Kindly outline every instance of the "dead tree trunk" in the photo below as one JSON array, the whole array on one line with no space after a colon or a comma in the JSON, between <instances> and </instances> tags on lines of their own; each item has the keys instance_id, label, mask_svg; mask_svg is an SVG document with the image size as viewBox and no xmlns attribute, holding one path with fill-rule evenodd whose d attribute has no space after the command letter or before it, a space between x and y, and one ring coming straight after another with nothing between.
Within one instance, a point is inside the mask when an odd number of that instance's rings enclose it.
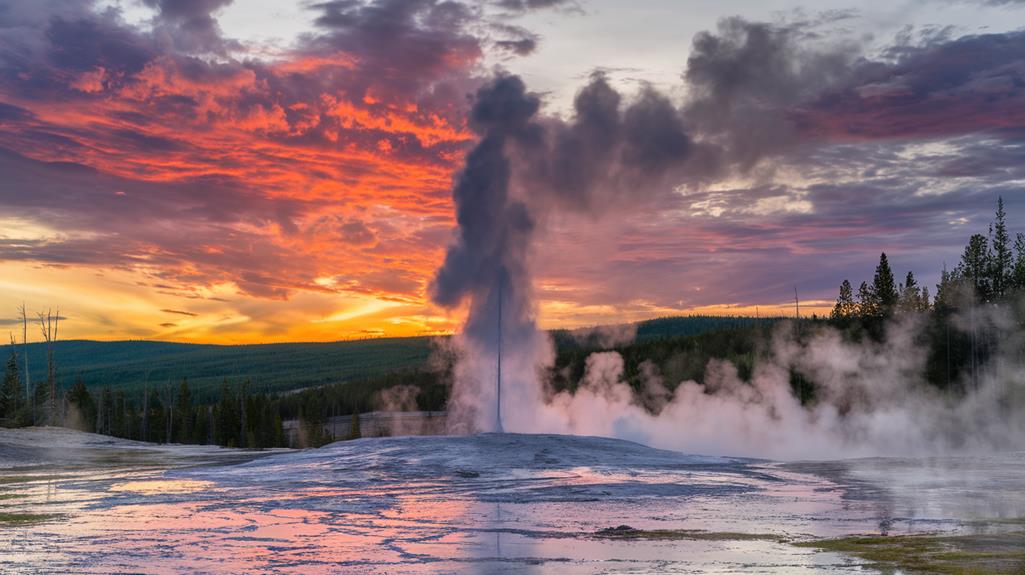
<instances>
[{"instance_id":1,"label":"dead tree trunk","mask_svg":"<svg viewBox=\"0 0 1025 575\"><path fill-rule=\"evenodd\" d=\"M58 337L58 328L60 317L59 306L55 312L49 308L46 313L39 312L38 319L43 338L46 345L47 359L47 398L46 421L47 425L53 425L57 414L56 405L56 367L54 359L54 347Z\"/></svg>"},{"instance_id":2,"label":"dead tree trunk","mask_svg":"<svg viewBox=\"0 0 1025 575\"><path fill-rule=\"evenodd\" d=\"M23 340L22 344L25 376L25 393L26 401L29 407L29 413L32 424L35 424L35 411L34 398L32 392L30 380L29 365L27 342L27 328L28 322L26 308L24 302L19 309L21 315L23 327Z\"/></svg>"}]
</instances>

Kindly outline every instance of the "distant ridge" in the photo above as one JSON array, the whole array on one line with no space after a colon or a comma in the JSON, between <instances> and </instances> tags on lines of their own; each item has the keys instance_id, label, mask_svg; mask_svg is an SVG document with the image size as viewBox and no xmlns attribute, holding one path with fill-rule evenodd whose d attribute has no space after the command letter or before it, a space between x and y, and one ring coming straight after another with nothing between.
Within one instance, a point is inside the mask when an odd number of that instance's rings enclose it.
<instances>
[{"instance_id":1,"label":"distant ridge","mask_svg":"<svg viewBox=\"0 0 1025 575\"><path fill-rule=\"evenodd\" d=\"M144 386L163 387L170 381L176 385L187 376L191 387L200 398L213 395L225 379L235 382L249 379L253 391L284 391L324 384L373 377L392 371L415 368L424 364L430 353L430 337L408 337L316 343L290 343L227 345L137 341L106 342L86 340L58 341L55 350L60 384L66 388L80 378L90 387L108 385L114 390L138 393ZM45 359L43 345L29 344L30 368L33 382L45 378Z\"/></svg>"},{"instance_id":2,"label":"distant ridge","mask_svg":"<svg viewBox=\"0 0 1025 575\"><path fill-rule=\"evenodd\" d=\"M286 391L319 385L377 377L391 372L417 369L426 363L432 349L431 336L322 342L225 345L163 342L140 340L106 342L87 340L58 341L55 349L59 383L66 388L80 378L90 387L106 386L132 394L140 393L144 386L162 387L188 377L192 389L199 399L212 399L224 379L234 382L249 380L253 391ZM653 319L636 323L574 330L553 330L552 336L558 346L595 347L605 332L615 332L620 337L642 340L695 335L706 332L746 327L758 323L771 323L779 319L730 316L678 316ZM42 381L45 377L45 355L42 343L28 344L32 381Z\"/></svg>"}]
</instances>

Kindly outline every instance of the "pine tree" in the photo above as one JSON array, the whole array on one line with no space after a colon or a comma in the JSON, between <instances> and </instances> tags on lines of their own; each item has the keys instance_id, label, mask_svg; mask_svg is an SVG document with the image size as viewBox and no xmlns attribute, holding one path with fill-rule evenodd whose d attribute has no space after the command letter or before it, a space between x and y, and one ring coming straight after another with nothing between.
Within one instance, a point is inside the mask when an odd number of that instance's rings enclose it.
<instances>
[{"instance_id":1,"label":"pine tree","mask_svg":"<svg viewBox=\"0 0 1025 575\"><path fill-rule=\"evenodd\" d=\"M885 316L891 314L899 300L899 296L893 274L888 262L886 254L882 253L874 275L872 290L874 296L875 314Z\"/></svg>"},{"instance_id":2,"label":"pine tree","mask_svg":"<svg viewBox=\"0 0 1025 575\"><path fill-rule=\"evenodd\" d=\"M193 422L194 413L192 406L192 400L187 378L183 378L179 388L176 403L176 421L174 427L176 436L173 440L179 443L187 444L192 442Z\"/></svg>"},{"instance_id":3,"label":"pine tree","mask_svg":"<svg viewBox=\"0 0 1025 575\"><path fill-rule=\"evenodd\" d=\"M240 446L241 414L239 399L240 394L236 393L226 379L222 384L220 392L220 399L213 412L213 425L214 443L224 446L235 447Z\"/></svg>"},{"instance_id":4,"label":"pine tree","mask_svg":"<svg viewBox=\"0 0 1025 575\"><path fill-rule=\"evenodd\" d=\"M167 423L166 410L164 406L164 400L158 390L154 388L149 394L147 419L148 441L155 443L164 443L166 440Z\"/></svg>"},{"instance_id":5,"label":"pine tree","mask_svg":"<svg viewBox=\"0 0 1025 575\"><path fill-rule=\"evenodd\" d=\"M987 238L980 234L974 234L970 239L962 255L961 261L955 273L972 287L978 301L987 302L991 299L990 268L990 252Z\"/></svg>"},{"instance_id":6,"label":"pine tree","mask_svg":"<svg viewBox=\"0 0 1025 575\"><path fill-rule=\"evenodd\" d=\"M354 439L358 439L362 437L361 430L361 426L359 412L355 411L352 415L348 439L352 440Z\"/></svg>"},{"instance_id":7,"label":"pine tree","mask_svg":"<svg viewBox=\"0 0 1025 575\"><path fill-rule=\"evenodd\" d=\"M1014 263L1010 240L1006 225L1006 214L1004 210L1004 203L1001 196L998 201L995 221L991 229L991 247L988 274L993 298L1000 299L1011 290L1013 283L1013 271Z\"/></svg>"},{"instance_id":8,"label":"pine tree","mask_svg":"<svg viewBox=\"0 0 1025 575\"><path fill-rule=\"evenodd\" d=\"M874 316L877 312L876 301L876 297L868 283L863 281L859 287L857 298L858 302L857 304L858 316L863 319Z\"/></svg>"},{"instance_id":9,"label":"pine tree","mask_svg":"<svg viewBox=\"0 0 1025 575\"><path fill-rule=\"evenodd\" d=\"M318 447L327 443L333 439L325 428L327 419L324 405L313 394L309 394L300 406L299 419L302 443L308 447Z\"/></svg>"},{"instance_id":10,"label":"pine tree","mask_svg":"<svg viewBox=\"0 0 1025 575\"><path fill-rule=\"evenodd\" d=\"M934 300L934 307L938 310L946 310L954 307L954 286L956 279L955 273L948 271L946 264L944 263L941 275L940 281L936 286L936 294Z\"/></svg>"},{"instance_id":11,"label":"pine tree","mask_svg":"<svg viewBox=\"0 0 1025 575\"><path fill-rule=\"evenodd\" d=\"M856 304L854 300L852 287L849 281L845 279L840 286L840 292L835 305L831 314L832 320L843 320L848 319L854 316L856 311Z\"/></svg>"},{"instance_id":12,"label":"pine tree","mask_svg":"<svg viewBox=\"0 0 1025 575\"><path fill-rule=\"evenodd\" d=\"M68 401L74 408L74 412L77 417L71 417L71 424L76 428L85 431L95 430L97 423L97 406L90 393L81 378L79 378L68 394Z\"/></svg>"},{"instance_id":13,"label":"pine tree","mask_svg":"<svg viewBox=\"0 0 1025 575\"><path fill-rule=\"evenodd\" d=\"M1025 292L1025 234L1019 232L1016 237L1015 245L1016 257L1013 270L1013 283L1014 289L1020 292Z\"/></svg>"},{"instance_id":14,"label":"pine tree","mask_svg":"<svg viewBox=\"0 0 1025 575\"><path fill-rule=\"evenodd\" d=\"M97 433L109 435L123 436L123 429L114 422L119 422L123 419L117 411L114 395L109 386L104 386L100 396L96 429Z\"/></svg>"},{"instance_id":15,"label":"pine tree","mask_svg":"<svg viewBox=\"0 0 1025 575\"><path fill-rule=\"evenodd\" d=\"M13 348L6 366L3 383L0 387L0 418L9 426L17 425L21 417L21 412L24 402L18 368L18 358Z\"/></svg>"},{"instance_id":16,"label":"pine tree","mask_svg":"<svg viewBox=\"0 0 1025 575\"><path fill-rule=\"evenodd\" d=\"M899 294L899 303L898 307L901 312L908 313L913 313L923 311L922 307L922 292L917 283L914 277L913 272L909 271L906 276L904 284L900 287Z\"/></svg>"}]
</instances>

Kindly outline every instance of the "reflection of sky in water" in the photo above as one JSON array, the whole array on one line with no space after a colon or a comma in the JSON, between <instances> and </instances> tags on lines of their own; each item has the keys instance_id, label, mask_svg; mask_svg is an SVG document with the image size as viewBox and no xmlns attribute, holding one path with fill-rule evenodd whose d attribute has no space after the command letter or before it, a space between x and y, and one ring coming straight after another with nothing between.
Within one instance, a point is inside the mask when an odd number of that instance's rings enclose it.
<instances>
[{"instance_id":1,"label":"reflection of sky in water","mask_svg":"<svg viewBox=\"0 0 1025 575\"><path fill-rule=\"evenodd\" d=\"M184 493L194 493L214 487L212 482L181 479L170 480L162 479L155 480L131 481L113 484L109 489L114 492L121 492L136 493L144 495L154 495Z\"/></svg>"},{"instance_id":2,"label":"reflection of sky in water","mask_svg":"<svg viewBox=\"0 0 1025 575\"><path fill-rule=\"evenodd\" d=\"M3 501L4 511L38 509L66 515L61 520L0 530L0 571L7 573L187 573L616 573L727 572L745 569L782 573L858 571L861 567L852 560L789 545L781 540L894 530L929 531L969 528L971 519L1024 514L1020 455L976 460L878 460L786 466L764 463L686 457L600 440L480 436L473 438L420 438L349 442L319 450L275 456L242 465L174 470L111 469L99 472L68 471L55 478L17 485L26 498ZM595 538L596 530L624 524L640 529L694 530L770 535L763 539L628 541Z\"/></svg>"}]
</instances>

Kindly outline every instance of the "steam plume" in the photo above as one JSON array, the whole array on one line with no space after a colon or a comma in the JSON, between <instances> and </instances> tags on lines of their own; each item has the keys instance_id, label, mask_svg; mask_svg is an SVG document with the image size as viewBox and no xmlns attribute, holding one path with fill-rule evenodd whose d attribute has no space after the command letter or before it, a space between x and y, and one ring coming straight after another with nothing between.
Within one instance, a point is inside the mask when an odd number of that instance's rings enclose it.
<instances>
[{"instance_id":1,"label":"steam plume","mask_svg":"<svg viewBox=\"0 0 1025 575\"><path fill-rule=\"evenodd\" d=\"M951 398L928 386L923 377L926 354L917 337L920 327L913 316L893 322L883 344L846 342L839 333L825 327L798 343L784 329L771 340L771 352L756 366L749 382L741 379L732 363L713 361L707 367L704 387L694 382L665 382L651 363L641 367L647 381L638 395L623 380L623 359L613 351L592 354L576 394L553 394L540 374L553 364L553 344L536 327L531 262L540 234L551 216L599 217L613 210L635 210L676 193L675 188L753 169L764 158L796 150L806 127L797 109L863 80L869 66L844 46L802 47L798 29L754 24L737 19L722 22L718 35L699 35L688 65L689 99L681 105L649 86L631 98L624 97L598 73L578 92L569 120L541 115L541 101L515 76L501 75L477 92L468 124L480 136L454 186L458 233L431 285L432 299L446 308L469 306L465 329L454 340L458 357L449 408L450 432L494 430L495 374L499 293L503 293L503 420L508 431L574 433L613 436L684 451L783 458L810 458L1011 448L1025 444L1025 430L1021 328L993 325L1010 347L993 356L979 385L962 398ZM801 405L789 385L794 370L813 382L820 394L812 406Z\"/></svg>"},{"instance_id":2,"label":"steam plume","mask_svg":"<svg viewBox=\"0 0 1025 575\"><path fill-rule=\"evenodd\" d=\"M882 343L846 341L837 330L825 326L800 343L793 337L792 325L782 325L771 339L769 354L755 365L750 381L743 381L733 363L713 360L707 365L703 386L691 381L680 382L673 393L668 391L657 371L646 370L644 393L636 394L624 380L623 359L615 352L596 352L587 359L585 374L576 393L555 394L544 406L544 431L620 437L659 447L689 452L787 459L833 459L859 456L970 453L1021 449L1025 442L1025 386L1021 327L1007 324L1008 309L986 311L983 328L1003 343L986 364L976 384L962 396L931 387L924 379L927 350L920 343L921 317L901 317L892 322ZM810 405L802 405L791 388L790 375L796 371L815 384L817 397Z\"/></svg>"},{"instance_id":3,"label":"steam plume","mask_svg":"<svg viewBox=\"0 0 1025 575\"><path fill-rule=\"evenodd\" d=\"M486 406L494 403L498 292L502 291L502 342L508 351L503 360L505 400L509 406L538 404L544 396L536 374L539 367L550 364L552 353L550 341L536 329L531 282L530 257L536 234L545 214L553 210L598 214L614 206L651 198L669 191L670 174L683 169L695 147L683 129L681 115L665 96L648 89L624 108L621 97L601 75L596 75L575 99L575 118L569 123L538 117L540 101L517 76L501 76L478 91L470 116L470 127L481 136L456 181L454 194L459 232L432 284L433 300L449 308L469 301L469 316L457 343L461 352L449 410L459 430L494 429L497 422ZM514 408L507 412L511 430L530 429L532 415Z\"/></svg>"}]
</instances>

